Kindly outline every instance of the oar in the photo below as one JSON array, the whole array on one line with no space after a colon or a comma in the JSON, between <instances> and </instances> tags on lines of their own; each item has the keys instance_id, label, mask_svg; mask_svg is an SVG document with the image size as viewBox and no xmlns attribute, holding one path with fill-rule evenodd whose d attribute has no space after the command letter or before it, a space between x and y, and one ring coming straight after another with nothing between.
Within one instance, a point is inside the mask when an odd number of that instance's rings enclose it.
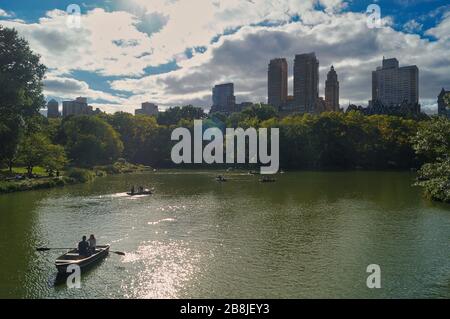
<instances>
[{"instance_id":1,"label":"oar","mask_svg":"<svg viewBox=\"0 0 450 319\"><path fill-rule=\"evenodd\" d=\"M52 250L72 250L77 248L53 248L41 247L36 249L36 250L40 252ZM110 251L110 252L118 255L125 256L125 254L124 252L116 251Z\"/></svg>"}]
</instances>

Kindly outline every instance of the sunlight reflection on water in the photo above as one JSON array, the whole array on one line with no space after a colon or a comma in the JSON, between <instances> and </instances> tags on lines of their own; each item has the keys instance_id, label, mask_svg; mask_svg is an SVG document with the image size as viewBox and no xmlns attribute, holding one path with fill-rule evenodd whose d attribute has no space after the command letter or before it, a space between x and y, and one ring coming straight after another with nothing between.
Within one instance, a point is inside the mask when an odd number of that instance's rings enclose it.
<instances>
[{"instance_id":1,"label":"sunlight reflection on water","mask_svg":"<svg viewBox=\"0 0 450 319\"><path fill-rule=\"evenodd\" d=\"M123 262L130 265L134 270L135 276L128 283L122 282L122 289L124 290L126 298L179 298L179 292L192 277L196 270L200 255L189 249L187 244L182 241L174 241L167 243L155 241L142 243L135 252L128 253L123 259Z\"/></svg>"}]
</instances>

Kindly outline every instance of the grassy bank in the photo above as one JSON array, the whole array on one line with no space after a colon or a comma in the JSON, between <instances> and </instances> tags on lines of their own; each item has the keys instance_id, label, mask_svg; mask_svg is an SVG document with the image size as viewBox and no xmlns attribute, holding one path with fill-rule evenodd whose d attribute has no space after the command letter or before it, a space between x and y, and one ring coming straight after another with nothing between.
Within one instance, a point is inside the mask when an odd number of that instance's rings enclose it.
<instances>
[{"instance_id":1,"label":"grassy bank","mask_svg":"<svg viewBox=\"0 0 450 319\"><path fill-rule=\"evenodd\" d=\"M26 169L22 168L14 168L12 174L5 170L0 171L1 176L0 183L0 193L8 193L42 189L46 189L81 183L87 183L92 181L99 177L103 177L108 175L127 174L148 171L152 168L145 166L132 164L122 161L120 161L113 164L104 166L97 166L91 169L79 168L70 168L62 172L59 177L47 177L44 169L38 167L32 173L37 176L34 178L12 179L7 179L19 175L23 175L26 173Z\"/></svg>"}]
</instances>

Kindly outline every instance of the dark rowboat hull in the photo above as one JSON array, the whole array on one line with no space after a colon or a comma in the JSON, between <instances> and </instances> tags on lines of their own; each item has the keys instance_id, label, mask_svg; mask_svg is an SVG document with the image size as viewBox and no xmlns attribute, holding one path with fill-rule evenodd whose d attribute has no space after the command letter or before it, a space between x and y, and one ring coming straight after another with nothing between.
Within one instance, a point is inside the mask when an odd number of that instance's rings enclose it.
<instances>
[{"instance_id":1,"label":"dark rowboat hull","mask_svg":"<svg viewBox=\"0 0 450 319\"><path fill-rule=\"evenodd\" d=\"M71 265L78 265L81 270L85 269L99 262L105 258L109 254L109 250L110 246L108 245L102 246L96 246L96 252L90 256L79 256L77 249L72 250L65 254L57 258L55 265L57 269L60 274L65 274L67 271L67 267Z\"/></svg>"}]
</instances>

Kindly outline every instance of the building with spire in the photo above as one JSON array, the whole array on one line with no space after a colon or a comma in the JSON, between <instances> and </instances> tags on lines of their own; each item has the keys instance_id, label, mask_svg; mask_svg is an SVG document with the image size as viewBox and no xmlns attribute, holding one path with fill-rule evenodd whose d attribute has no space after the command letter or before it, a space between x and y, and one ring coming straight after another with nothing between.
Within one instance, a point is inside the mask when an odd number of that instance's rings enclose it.
<instances>
[{"instance_id":1,"label":"building with spire","mask_svg":"<svg viewBox=\"0 0 450 319\"><path fill-rule=\"evenodd\" d=\"M327 79L325 85L325 100L326 110L329 111L338 111L340 110L339 99L339 83L337 74L334 68L334 66L331 66L331 68L327 75Z\"/></svg>"}]
</instances>

